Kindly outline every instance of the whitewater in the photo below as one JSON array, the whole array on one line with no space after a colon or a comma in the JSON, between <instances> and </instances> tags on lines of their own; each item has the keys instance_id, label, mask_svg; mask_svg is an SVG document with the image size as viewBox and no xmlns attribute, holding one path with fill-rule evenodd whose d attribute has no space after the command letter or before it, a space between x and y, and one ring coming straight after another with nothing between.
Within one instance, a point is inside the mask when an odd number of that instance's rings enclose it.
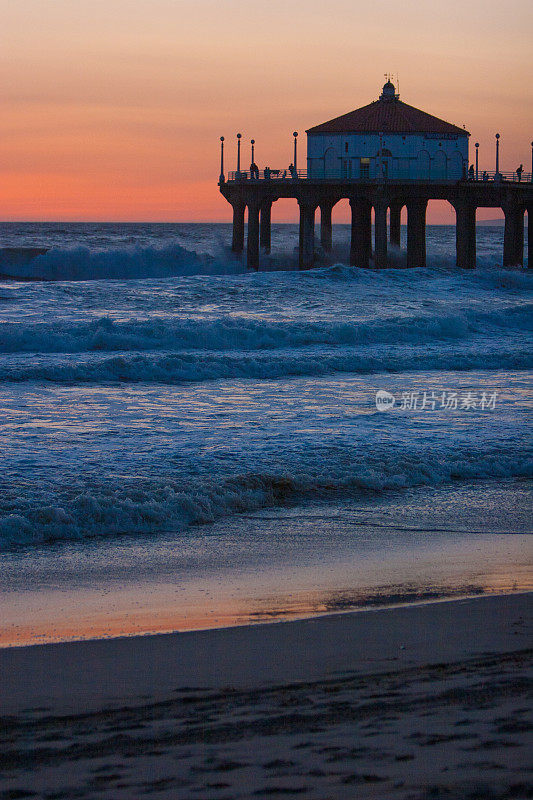
<instances>
[{"instance_id":1,"label":"whitewater","mask_svg":"<svg viewBox=\"0 0 533 800\"><path fill-rule=\"evenodd\" d=\"M289 547L287 559L300 564L340 548L356 518L361 523L350 547L391 547L388 528L395 528L394 549L404 545L416 529L427 547L431 530L524 535L532 530L527 501L533 464L530 449L533 273L524 268L501 268L502 227L478 228L478 269L464 273L454 267L454 228L428 227L428 266L424 269L359 270L346 265L349 228L336 225L334 254L329 265L301 273L296 268L296 226L273 226L273 256L264 259L265 271L249 274L242 260L228 252L229 225L80 225L4 224L0 231L0 273L11 276L0 281L0 540L6 589L39 566L66 557L78 581L90 559L113 564L123 579L132 552L137 553L136 571L168 561L168 547L189 579L196 569L236 570L227 558L238 540L247 542L236 563L257 573ZM375 407L378 389L394 395L396 405L387 412ZM308 523L317 516L339 521L336 526ZM456 407L445 406L450 394L460 399ZM475 397L473 406L463 408L465 396ZM492 408L480 400L493 396ZM438 399L422 406L424 396Z\"/></svg>"}]
</instances>

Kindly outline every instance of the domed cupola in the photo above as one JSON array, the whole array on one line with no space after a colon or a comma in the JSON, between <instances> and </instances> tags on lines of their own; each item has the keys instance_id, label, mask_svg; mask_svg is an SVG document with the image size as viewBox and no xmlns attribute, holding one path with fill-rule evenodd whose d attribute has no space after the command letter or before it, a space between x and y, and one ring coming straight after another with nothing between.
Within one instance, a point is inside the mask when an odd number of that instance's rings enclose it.
<instances>
[{"instance_id":1,"label":"domed cupola","mask_svg":"<svg viewBox=\"0 0 533 800\"><path fill-rule=\"evenodd\" d=\"M393 83L389 80L384 84L382 92L379 99L383 101L392 101L399 98L396 92L395 87Z\"/></svg>"}]
</instances>

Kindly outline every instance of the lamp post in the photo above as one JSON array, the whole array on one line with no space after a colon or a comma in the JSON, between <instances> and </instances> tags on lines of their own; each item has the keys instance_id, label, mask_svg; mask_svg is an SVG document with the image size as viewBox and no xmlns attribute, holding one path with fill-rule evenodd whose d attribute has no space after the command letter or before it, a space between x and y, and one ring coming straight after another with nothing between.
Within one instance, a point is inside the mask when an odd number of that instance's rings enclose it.
<instances>
[{"instance_id":1,"label":"lamp post","mask_svg":"<svg viewBox=\"0 0 533 800\"><path fill-rule=\"evenodd\" d=\"M479 142L475 142L476 154L475 176L476 181L478 181L479 163Z\"/></svg>"},{"instance_id":2,"label":"lamp post","mask_svg":"<svg viewBox=\"0 0 533 800\"><path fill-rule=\"evenodd\" d=\"M500 173L499 168L499 144L500 134L496 132L496 173L495 177L498 178Z\"/></svg>"},{"instance_id":3,"label":"lamp post","mask_svg":"<svg viewBox=\"0 0 533 800\"><path fill-rule=\"evenodd\" d=\"M255 141L253 138L251 141L251 163L254 164L255 162L254 155L254 151Z\"/></svg>"},{"instance_id":4,"label":"lamp post","mask_svg":"<svg viewBox=\"0 0 533 800\"><path fill-rule=\"evenodd\" d=\"M298 132L294 130L293 134L294 140L294 160L293 162L294 166L296 172L297 170L297 142Z\"/></svg>"},{"instance_id":5,"label":"lamp post","mask_svg":"<svg viewBox=\"0 0 533 800\"><path fill-rule=\"evenodd\" d=\"M221 144L220 161L220 183L225 183L224 168L224 143L225 137L221 135L220 140Z\"/></svg>"},{"instance_id":6,"label":"lamp post","mask_svg":"<svg viewBox=\"0 0 533 800\"><path fill-rule=\"evenodd\" d=\"M242 134L238 132L237 137L237 176L240 177L241 149L241 142Z\"/></svg>"}]
</instances>

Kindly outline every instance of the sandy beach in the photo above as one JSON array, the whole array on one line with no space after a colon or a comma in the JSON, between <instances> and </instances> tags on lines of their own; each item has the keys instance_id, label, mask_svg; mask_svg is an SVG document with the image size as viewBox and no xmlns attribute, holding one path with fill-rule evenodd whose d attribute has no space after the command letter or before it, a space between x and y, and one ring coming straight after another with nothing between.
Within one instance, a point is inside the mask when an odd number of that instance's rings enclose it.
<instances>
[{"instance_id":1,"label":"sandy beach","mask_svg":"<svg viewBox=\"0 0 533 800\"><path fill-rule=\"evenodd\" d=\"M0 760L0 797L78 798L200 798L210 800L263 797L352 798L524 798L533 796L531 761L531 594L515 594L341 614L297 621L163 635L64 643L0 650L3 729Z\"/></svg>"},{"instance_id":2,"label":"sandy beach","mask_svg":"<svg viewBox=\"0 0 533 800\"><path fill-rule=\"evenodd\" d=\"M533 800L533 463L531 445L533 349L533 123L531 95L531 1L366 3L155 0L0 0L5 45L1 53L2 147L0 193L0 800Z\"/></svg>"}]
</instances>

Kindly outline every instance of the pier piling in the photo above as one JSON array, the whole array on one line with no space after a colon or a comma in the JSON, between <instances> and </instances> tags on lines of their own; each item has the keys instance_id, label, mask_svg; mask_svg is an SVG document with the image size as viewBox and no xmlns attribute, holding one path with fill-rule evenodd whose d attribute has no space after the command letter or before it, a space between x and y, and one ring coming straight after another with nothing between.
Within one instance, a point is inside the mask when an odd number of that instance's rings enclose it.
<instances>
[{"instance_id":1,"label":"pier piling","mask_svg":"<svg viewBox=\"0 0 533 800\"><path fill-rule=\"evenodd\" d=\"M524 208L515 203L507 203L502 207L505 215L504 236L503 265L508 266L522 265L524 258Z\"/></svg>"},{"instance_id":2,"label":"pier piling","mask_svg":"<svg viewBox=\"0 0 533 800\"><path fill-rule=\"evenodd\" d=\"M392 247L400 248L401 242L401 212L403 204L399 202L392 202L389 207L389 241Z\"/></svg>"},{"instance_id":3,"label":"pier piling","mask_svg":"<svg viewBox=\"0 0 533 800\"><path fill-rule=\"evenodd\" d=\"M350 199L351 213L351 235L350 258L350 265L364 268L368 268L371 255L371 203L364 199Z\"/></svg>"},{"instance_id":4,"label":"pier piling","mask_svg":"<svg viewBox=\"0 0 533 800\"><path fill-rule=\"evenodd\" d=\"M383 268L387 266L387 210L388 206L386 201L378 200L374 206L375 223L374 236L375 240L374 245L374 266L377 268Z\"/></svg>"},{"instance_id":5,"label":"pier piling","mask_svg":"<svg viewBox=\"0 0 533 800\"><path fill-rule=\"evenodd\" d=\"M245 212L245 204L241 202L236 202L232 204L233 206L233 226L232 247L232 251L236 253L242 253L244 246L244 236L245 224L244 220Z\"/></svg>"},{"instance_id":6,"label":"pier piling","mask_svg":"<svg viewBox=\"0 0 533 800\"><path fill-rule=\"evenodd\" d=\"M475 268L476 262L476 206L467 200L462 199L455 202L454 206L456 213L456 262L458 267L467 269L471 269Z\"/></svg>"},{"instance_id":7,"label":"pier piling","mask_svg":"<svg viewBox=\"0 0 533 800\"><path fill-rule=\"evenodd\" d=\"M320 241L322 249L325 253L330 253L332 250L332 213L333 203L326 201L320 202Z\"/></svg>"},{"instance_id":8,"label":"pier piling","mask_svg":"<svg viewBox=\"0 0 533 800\"><path fill-rule=\"evenodd\" d=\"M426 220L427 200L423 199L414 199L408 201L407 206L408 215L407 234L407 267L426 267Z\"/></svg>"},{"instance_id":9,"label":"pier piling","mask_svg":"<svg viewBox=\"0 0 533 800\"><path fill-rule=\"evenodd\" d=\"M271 253L271 217L272 201L267 200L261 204L260 217L260 245L263 252L267 254Z\"/></svg>"},{"instance_id":10,"label":"pier piling","mask_svg":"<svg viewBox=\"0 0 533 800\"><path fill-rule=\"evenodd\" d=\"M312 267L314 262L314 242L315 212L316 206L313 202L305 201L299 201L300 213L300 231L299 254L299 263L300 269L308 269Z\"/></svg>"},{"instance_id":11,"label":"pier piling","mask_svg":"<svg viewBox=\"0 0 533 800\"><path fill-rule=\"evenodd\" d=\"M259 270L259 231L260 209L260 204L256 201L248 204L248 220L247 243L247 264L250 269Z\"/></svg>"},{"instance_id":12,"label":"pier piling","mask_svg":"<svg viewBox=\"0 0 533 800\"><path fill-rule=\"evenodd\" d=\"M533 240L533 220L531 219L531 215L533 212L533 205L527 207L527 263L528 269L533 269L533 264L531 261L531 243Z\"/></svg>"}]
</instances>

